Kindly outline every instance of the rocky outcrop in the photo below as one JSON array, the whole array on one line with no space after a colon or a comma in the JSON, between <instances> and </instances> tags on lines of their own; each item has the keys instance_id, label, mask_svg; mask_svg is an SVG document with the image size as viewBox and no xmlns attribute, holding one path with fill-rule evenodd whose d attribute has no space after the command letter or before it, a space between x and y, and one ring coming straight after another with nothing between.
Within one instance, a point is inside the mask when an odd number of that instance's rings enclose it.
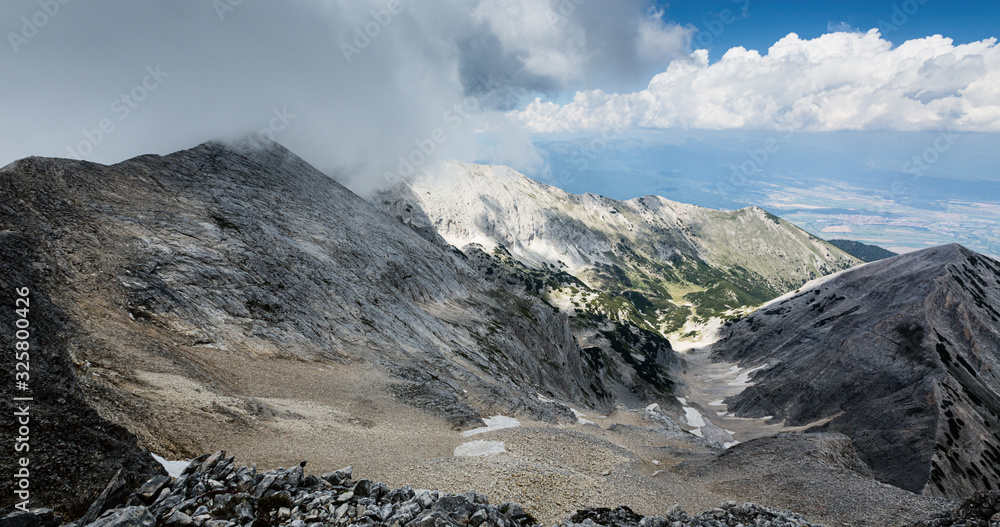
<instances>
[{"instance_id":1,"label":"rocky outcrop","mask_svg":"<svg viewBox=\"0 0 1000 527\"><path fill-rule=\"evenodd\" d=\"M587 509L579 511L560 525L567 527L598 525L608 527L737 527L749 525L766 526L782 526L797 527L822 526L808 522L803 516L794 513L761 506L751 503L740 504L735 502L726 502L719 507L691 517L680 507L673 507L666 512L665 516L641 516L624 506L614 509Z\"/></svg>"},{"instance_id":2,"label":"rocky outcrop","mask_svg":"<svg viewBox=\"0 0 1000 527\"><path fill-rule=\"evenodd\" d=\"M1000 263L955 244L911 253L869 264L803 288L800 293L764 307L749 317L728 327L714 349L720 358L749 367L765 366L752 376L753 386L724 401L738 416L771 418L795 426L812 425L815 429L836 431L849 435L877 479L908 490L960 498L981 490L1000 489L1000 300Z\"/></svg>"},{"instance_id":3,"label":"rocky outcrop","mask_svg":"<svg viewBox=\"0 0 1000 527\"><path fill-rule=\"evenodd\" d=\"M526 527L538 525L537 521L518 504L509 502L492 506L487 496L471 491L464 494L452 494L408 487L390 489L385 484L363 479L354 481L351 467L317 476L305 473L306 461L295 467L260 473L254 467L236 466L233 458L220 452L195 458L178 478L153 477L121 507L110 509L93 521L76 524L82 527L264 527L320 525L353 525L409 527ZM642 516L623 506L615 509L593 508L581 510L560 524L565 527L585 526L632 527L700 526L705 527L749 525L806 527L812 525L799 515L747 503L728 502L717 508L692 517L676 506L666 511L664 516ZM5 524L20 527L28 515L17 514L0 519ZM39 522L52 516L40 510L31 520Z\"/></svg>"}]
</instances>

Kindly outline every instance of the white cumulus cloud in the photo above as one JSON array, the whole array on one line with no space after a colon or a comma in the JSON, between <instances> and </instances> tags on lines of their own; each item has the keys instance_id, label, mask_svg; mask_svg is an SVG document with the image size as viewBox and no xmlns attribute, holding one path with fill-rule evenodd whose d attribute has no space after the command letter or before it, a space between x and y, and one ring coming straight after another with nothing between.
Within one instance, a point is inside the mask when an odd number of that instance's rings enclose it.
<instances>
[{"instance_id":1,"label":"white cumulus cloud","mask_svg":"<svg viewBox=\"0 0 1000 527\"><path fill-rule=\"evenodd\" d=\"M646 90L630 93L610 93L600 90L579 91L569 103L560 105L537 98L523 110L508 114L536 133L616 128L809 130L814 131L849 130L929 130L1000 131L1000 49L995 38L956 46L951 39L937 35L905 42L895 48L874 29L867 32L835 32L807 41L792 33L775 43L766 55L739 47L730 49L717 63L709 64L707 51L697 50L688 57L672 61L664 72L654 76Z\"/></svg>"}]
</instances>

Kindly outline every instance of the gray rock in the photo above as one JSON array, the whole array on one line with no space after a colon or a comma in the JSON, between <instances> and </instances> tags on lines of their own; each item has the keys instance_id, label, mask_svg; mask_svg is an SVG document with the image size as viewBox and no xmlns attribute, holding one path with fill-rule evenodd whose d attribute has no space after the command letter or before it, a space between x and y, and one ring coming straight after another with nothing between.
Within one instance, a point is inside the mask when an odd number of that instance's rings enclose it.
<instances>
[{"instance_id":1,"label":"gray rock","mask_svg":"<svg viewBox=\"0 0 1000 527\"><path fill-rule=\"evenodd\" d=\"M54 513L53 509L41 508L34 508L27 511L15 511L1 518L0 519L0 527L56 527L62 524L62 518Z\"/></svg>"},{"instance_id":2,"label":"gray rock","mask_svg":"<svg viewBox=\"0 0 1000 527\"><path fill-rule=\"evenodd\" d=\"M97 519L103 512L125 502L130 490L124 475L124 470L120 469L115 474L105 488L88 509L84 516L80 519L80 523L85 525L90 523Z\"/></svg>"},{"instance_id":3,"label":"gray rock","mask_svg":"<svg viewBox=\"0 0 1000 527\"><path fill-rule=\"evenodd\" d=\"M681 433L682 429L671 419L663 413L658 404L653 404L643 410L642 419L648 421L655 423L664 429L671 432L677 433Z\"/></svg>"},{"instance_id":4,"label":"gray rock","mask_svg":"<svg viewBox=\"0 0 1000 527\"><path fill-rule=\"evenodd\" d=\"M203 473L209 474L215 467L218 462L225 457L225 451L218 451L207 458L203 461L201 465L197 471Z\"/></svg>"},{"instance_id":5,"label":"gray rock","mask_svg":"<svg viewBox=\"0 0 1000 527\"><path fill-rule=\"evenodd\" d=\"M186 468L182 472L182 476L193 473L199 470L202 465L211 455L209 454L204 454L191 460Z\"/></svg>"},{"instance_id":6,"label":"gray rock","mask_svg":"<svg viewBox=\"0 0 1000 527\"><path fill-rule=\"evenodd\" d=\"M355 498L353 491L348 491L341 494L337 497L337 502L340 503L348 502Z\"/></svg>"},{"instance_id":7,"label":"gray rock","mask_svg":"<svg viewBox=\"0 0 1000 527\"><path fill-rule=\"evenodd\" d=\"M372 486L372 482L366 479L364 479L354 484L354 488L351 489L355 496L362 498L367 498L371 490Z\"/></svg>"},{"instance_id":8,"label":"gray rock","mask_svg":"<svg viewBox=\"0 0 1000 527\"><path fill-rule=\"evenodd\" d=\"M443 513L435 511L423 515L407 524L407 527L456 527L459 525L452 521Z\"/></svg>"},{"instance_id":9,"label":"gray rock","mask_svg":"<svg viewBox=\"0 0 1000 527\"><path fill-rule=\"evenodd\" d=\"M469 517L468 524L474 527L478 527L489 519L489 515L485 509L478 509L473 515Z\"/></svg>"},{"instance_id":10,"label":"gray rock","mask_svg":"<svg viewBox=\"0 0 1000 527\"><path fill-rule=\"evenodd\" d=\"M274 485L278 478L277 474L268 474L264 476L261 482L257 484L256 488L253 494L254 498L259 498L263 496L265 492L271 488Z\"/></svg>"},{"instance_id":11,"label":"gray rock","mask_svg":"<svg viewBox=\"0 0 1000 527\"><path fill-rule=\"evenodd\" d=\"M387 523L391 525L394 524L398 524L403 525L413 520L423 510L419 502L414 501L412 502L405 503L398 507L393 515L387 519Z\"/></svg>"},{"instance_id":12,"label":"gray rock","mask_svg":"<svg viewBox=\"0 0 1000 527\"><path fill-rule=\"evenodd\" d=\"M292 489L297 489L302 482L304 475L303 466L297 466L290 471L288 478L286 482Z\"/></svg>"},{"instance_id":13,"label":"gray rock","mask_svg":"<svg viewBox=\"0 0 1000 527\"><path fill-rule=\"evenodd\" d=\"M168 476L162 475L156 475L145 482L136 492L136 496L146 504L150 504L169 483L172 479Z\"/></svg>"},{"instance_id":14,"label":"gray rock","mask_svg":"<svg viewBox=\"0 0 1000 527\"><path fill-rule=\"evenodd\" d=\"M110 514L103 517L93 522L84 525L84 527L155 527L156 520L146 507L140 506L133 506L112 510Z\"/></svg>"},{"instance_id":15,"label":"gray rock","mask_svg":"<svg viewBox=\"0 0 1000 527\"><path fill-rule=\"evenodd\" d=\"M172 514L168 515L163 521L163 525L167 527L191 527L193 524L192 517L176 509Z\"/></svg>"},{"instance_id":16,"label":"gray rock","mask_svg":"<svg viewBox=\"0 0 1000 527\"><path fill-rule=\"evenodd\" d=\"M321 478L333 485L343 485L352 478L353 468L352 466L347 466L347 467L331 472L322 475Z\"/></svg>"}]
</instances>

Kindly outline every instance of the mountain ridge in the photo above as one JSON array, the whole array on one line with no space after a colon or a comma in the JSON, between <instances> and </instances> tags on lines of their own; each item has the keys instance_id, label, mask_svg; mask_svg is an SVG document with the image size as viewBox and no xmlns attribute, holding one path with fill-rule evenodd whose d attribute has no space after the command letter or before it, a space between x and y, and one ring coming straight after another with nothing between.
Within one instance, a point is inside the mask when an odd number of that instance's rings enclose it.
<instances>
[{"instance_id":1,"label":"mountain ridge","mask_svg":"<svg viewBox=\"0 0 1000 527\"><path fill-rule=\"evenodd\" d=\"M688 320L702 320L763 302L795 288L810 279L856 265L861 261L755 206L733 211L716 211L651 195L622 201L591 194L575 195L533 180L507 167L448 162L441 168L377 194L374 199L412 228L433 230L448 243L461 249L474 244L489 252L501 247L526 266L553 272L566 272L585 282L588 292L555 287L545 299L565 310L603 311L606 316L665 335L679 330Z\"/></svg>"},{"instance_id":2,"label":"mountain ridge","mask_svg":"<svg viewBox=\"0 0 1000 527\"><path fill-rule=\"evenodd\" d=\"M879 246L851 240L837 239L829 239L828 242L866 262L872 262L898 255L897 253L890 251Z\"/></svg>"},{"instance_id":3,"label":"mountain ridge","mask_svg":"<svg viewBox=\"0 0 1000 527\"><path fill-rule=\"evenodd\" d=\"M1000 309L1000 263L955 244L905 254L851 269L771 305L724 330L723 338L712 348L718 357L764 368L754 374L752 387L724 402L737 416L770 417L797 425L832 417L820 430L839 431L850 436L879 479L912 491L959 497L979 489L1000 487L1000 420Z\"/></svg>"}]
</instances>

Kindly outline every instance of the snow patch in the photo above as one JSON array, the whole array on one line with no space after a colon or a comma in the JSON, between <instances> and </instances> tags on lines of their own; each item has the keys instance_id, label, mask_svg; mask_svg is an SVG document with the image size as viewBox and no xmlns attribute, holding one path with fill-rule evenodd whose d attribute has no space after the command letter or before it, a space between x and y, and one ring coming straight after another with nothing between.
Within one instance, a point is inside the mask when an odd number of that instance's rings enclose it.
<instances>
[{"instance_id":1,"label":"snow patch","mask_svg":"<svg viewBox=\"0 0 1000 527\"><path fill-rule=\"evenodd\" d=\"M723 398L718 400L707 403L711 406L725 406L725 403L723 402Z\"/></svg>"},{"instance_id":2,"label":"snow patch","mask_svg":"<svg viewBox=\"0 0 1000 527\"><path fill-rule=\"evenodd\" d=\"M687 399L684 397L676 397L677 400L683 405L687 405Z\"/></svg>"},{"instance_id":3,"label":"snow patch","mask_svg":"<svg viewBox=\"0 0 1000 527\"><path fill-rule=\"evenodd\" d=\"M683 407L685 414L685 419L688 425L699 428L706 426L705 420L701 413L697 410L693 408L689 407Z\"/></svg>"},{"instance_id":4,"label":"snow patch","mask_svg":"<svg viewBox=\"0 0 1000 527\"><path fill-rule=\"evenodd\" d=\"M190 460L173 460L175 461L168 460L152 452L152 457L163 466L170 476L175 478L180 476L190 463Z\"/></svg>"},{"instance_id":5,"label":"snow patch","mask_svg":"<svg viewBox=\"0 0 1000 527\"><path fill-rule=\"evenodd\" d=\"M728 386L743 387L748 387L753 385L754 383L750 382L750 376L755 372L767 367L767 363L763 365L740 372L738 376L732 381L727 384Z\"/></svg>"},{"instance_id":6,"label":"snow patch","mask_svg":"<svg viewBox=\"0 0 1000 527\"><path fill-rule=\"evenodd\" d=\"M597 424L585 418L587 414L584 414L575 409L571 408L570 409L576 417L579 423L583 425L590 424Z\"/></svg>"},{"instance_id":7,"label":"snow patch","mask_svg":"<svg viewBox=\"0 0 1000 527\"><path fill-rule=\"evenodd\" d=\"M497 414L499 415L488 418L484 418L483 420L487 426L461 432L463 437L467 437L493 431L509 428L521 427L521 423L518 419Z\"/></svg>"},{"instance_id":8,"label":"snow patch","mask_svg":"<svg viewBox=\"0 0 1000 527\"><path fill-rule=\"evenodd\" d=\"M505 448L504 442L496 441L491 441L477 440L461 444L455 448L453 455L456 457L475 457L499 454L507 452Z\"/></svg>"}]
</instances>

